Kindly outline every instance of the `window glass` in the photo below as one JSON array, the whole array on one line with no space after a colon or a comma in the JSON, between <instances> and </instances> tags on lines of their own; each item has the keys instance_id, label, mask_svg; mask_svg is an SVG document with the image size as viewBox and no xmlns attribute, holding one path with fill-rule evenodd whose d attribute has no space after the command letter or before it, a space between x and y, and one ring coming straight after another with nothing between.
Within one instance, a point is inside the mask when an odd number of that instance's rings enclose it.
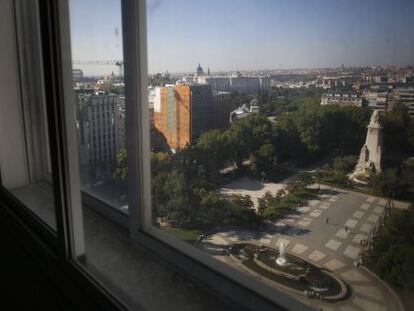
<instances>
[{"instance_id":1,"label":"window glass","mask_svg":"<svg viewBox=\"0 0 414 311\"><path fill-rule=\"evenodd\" d=\"M121 1L106 1L99 5L97 1L74 1L70 1L70 8L73 74L73 86L75 94L74 108L76 117L81 181L82 191L102 201L123 213L127 213L127 193L125 178L117 168L118 157L122 157L125 147L125 142L120 140L124 136L125 126L125 110L124 101L120 99L124 94L122 37L121 20ZM112 116L109 111L113 112Z\"/></svg>"},{"instance_id":2,"label":"window glass","mask_svg":"<svg viewBox=\"0 0 414 311\"><path fill-rule=\"evenodd\" d=\"M323 1L315 3L306 1L169 1L147 0L148 85L143 104L149 115L150 154L139 154L140 158L151 158L151 179L142 181L151 187L149 213L150 223L144 229L192 255L215 266L274 301L281 293L317 309L376 309L399 310L402 299L412 293L412 258L414 243L411 233L414 218L411 206L414 180L413 145L414 122L412 118L414 74L412 55L414 51L410 33L414 23L408 14L414 7L403 1L384 1L382 6L352 1L342 3ZM126 114L123 73L120 1L106 1L100 6L94 1L71 0L71 29L76 117L82 190L126 216L130 208L142 210L145 206L128 207L125 125ZM86 248L92 250L95 236L86 234ZM97 144L91 138L96 132Z\"/></svg>"},{"instance_id":3,"label":"window glass","mask_svg":"<svg viewBox=\"0 0 414 311\"><path fill-rule=\"evenodd\" d=\"M414 6L403 1L382 1L380 7L369 2L295 1L164 1L149 0L147 4L148 84L148 107L150 115L152 187L152 221L154 228L180 240L219 261L319 310L334 308L397 310L399 301L392 288L402 297L414 289L408 285L412 280L410 257L414 250L414 240L408 237L414 218L411 207L414 179L412 131L414 127L413 114L413 93L413 64L412 21L406 11ZM378 277L386 281L391 287L385 287Z\"/></svg>"}]
</instances>

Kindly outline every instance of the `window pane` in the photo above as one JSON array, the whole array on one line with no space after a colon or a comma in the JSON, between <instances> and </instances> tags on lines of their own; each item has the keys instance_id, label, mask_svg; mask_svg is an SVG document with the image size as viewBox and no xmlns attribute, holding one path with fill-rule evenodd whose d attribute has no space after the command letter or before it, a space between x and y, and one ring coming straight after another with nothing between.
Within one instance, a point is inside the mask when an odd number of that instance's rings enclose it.
<instances>
[{"instance_id":1,"label":"window pane","mask_svg":"<svg viewBox=\"0 0 414 311\"><path fill-rule=\"evenodd\" d=\"M186 243L174 244L200 259L200 251L242 273L247 272L262 283L318 309L342 308L398 310L399 298L376 277L382 278L403 297L413 289L407 284L412 281L410 257L414 250L414 240L400 235L409 235L414 212L408 209L413 198L414 174L412 132L414 128L413 57L414 47L410 39L413 20L405 20L408 3L385 1L381 7L349 1L345 3L292 1L148 1L147 7L148 77L148 103L150 114L152 189L151 232L170 241L171 236ZM370 11L369 17L358 14Z\"/></svg>"},{"instance_id":2,"label":"window pane","mask_svg":"<svg viewBox=\"0 0 414 311\"><path fill-rule=\"evenodd\" d=\"M149 253L128 239L129 219L134 214L127 207L128 194L126 190L127 176L125 141L125 121L126 115L123 72L121 18L121 0L70 0L70 18L75 99L74 106L79 152L79 160L81 177L84 229L85 255L79 260L95 277L132 310L141 309L156 310L187 309L191 310L224 308L232 311L232 306L224 307L219 298L207 293L196 285L185 280L173 270L162 266L157 257Z\"/></svg>"},{"instance_id":3,"label":"window pane","mask_svg":"<svg viewBox=\"0 0 414 311\"><path fill-rule=\"evenodd\" d=\"M52 185L52 172L49 153L49 144L47 132L47 120L42 81L40 76L41 70L40 37L35 12L26 12L34 15L24 25L15 23L14 16L22 13L13 6L11 1L3 1L1 5L0 14L5 27L0 27L1 42L17 42L17 44L5 44L2 50L2 58L0 64L0 70L3 74L0 81L0 92L2 99L0 107L0 160L1 184L29 208L49 226L56 230L53 192ZM30 34L25 33L26 27L30 27ZM24 41L30 35L31 42ZM21 27L18 32L15 25ZM31 66L25 66L30 62Z\"/></svg>"},{"instance_id":4,"label":"window pane","mask_svg":"<svg viewBox=\"0 0 414 311\"><path fill-rule=\"evenodd\" d=\"M125 175L121 169L117 169L118 157L121 164L125 157L125 105L123 71L122 32L121 26L120 1L107 1L96 9L97 1L87 1L83 3L79 1L70 1L73 75L75 98L74 108L76 117L76 122L82 191L100 200L123 213L127 214L127 192L125 180ZM91 8L94 12L92 16L86 8ZM85 39L86 34L91 35Z\"/></svg>"}]
</instances>

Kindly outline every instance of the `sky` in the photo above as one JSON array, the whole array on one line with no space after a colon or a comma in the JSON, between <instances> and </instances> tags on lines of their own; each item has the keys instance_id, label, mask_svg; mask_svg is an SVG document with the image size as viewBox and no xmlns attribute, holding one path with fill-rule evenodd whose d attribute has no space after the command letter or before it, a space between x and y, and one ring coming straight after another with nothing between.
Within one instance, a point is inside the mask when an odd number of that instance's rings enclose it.
<instances>
[{"instance_id":1,"label":"sky","mask_svg":"<svg viewBox=\"0 0 414 311\"><path fill-rule=\"evenodd\" d=\"M209 67L213 71L335 67L342 65L353 66L387 64L414 65L414 1L410 0L211 0L207 1L195 0L147 0L147 26L148 68L150 73L161 72L194 72L199 62L205 68ZM121 4L120 0L70 0L72 55L74 60L92 60L122 59L122 43ZM100 66L77 66L87 74L99 74L117 72L116 67Z\"/></svg>"}]
</instances>

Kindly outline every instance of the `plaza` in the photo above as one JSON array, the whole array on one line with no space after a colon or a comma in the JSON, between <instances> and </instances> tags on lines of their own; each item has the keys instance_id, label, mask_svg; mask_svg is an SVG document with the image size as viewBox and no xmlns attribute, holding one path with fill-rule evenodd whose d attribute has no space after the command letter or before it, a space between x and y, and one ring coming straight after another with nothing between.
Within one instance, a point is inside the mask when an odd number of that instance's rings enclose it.
<instances>
[{"instance_id":1,"label":"plaza","mask_svg":"<svg viewBox=\"0 0 414 311\"><path fill-rule=\"evenodd\" d=\"M370 236L385 213L386 199L352 191L330 187L322 185L320 193L317 198L308 201L306 205L297 208L296 212L286 216L272 227L260 232L231 230L219 232L206 237L201 243L220 245L227 245L241 241L278 248L282 241L287 252L304 259L322 268L328 269L344 280L350 286L352 293L348 299L340 302L332 303L326 303L320 300L312 300L296 294L297 298L315 307L325 310L378 310L383 311L404 310L398 297L385 283L363 266L357 266L362 247L362 241ZM263 184L259 181L245 178L224 186L221 190L223 194L238 193L250 195L254 203L268 190L273 194L284 187L284 183L277 184L269 183ZM219 259L233 266L232 260L225 256L216 256ZM408 204L403 202L395 202L395 208L408 208ZM279 288L276 283L272 285ZM262 280L268 284L267 280Z\"/></svg>"}]
</instances>

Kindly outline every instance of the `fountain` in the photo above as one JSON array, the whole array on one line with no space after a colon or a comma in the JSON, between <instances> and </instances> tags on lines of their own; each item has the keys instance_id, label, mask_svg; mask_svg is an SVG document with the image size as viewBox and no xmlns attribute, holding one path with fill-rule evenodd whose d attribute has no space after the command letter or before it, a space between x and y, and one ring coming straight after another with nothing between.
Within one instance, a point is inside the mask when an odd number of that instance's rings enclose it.
<instances>
[{"instance_id":1,"label":"fountain","mask_svg":"<svg viewBox=\"0 0 414 311\"><path fill-rule=\"evenodd\" d=\"M230 257L238 261L246 268L271 281L276 285L293 291L310 298L318 298L330 301L334 301L346 299L349 295L349 289L345 282L328 270L319 267L306 260L286 252L284 242L280 243L278 250L262 245L260 247L251 243L242 242L233 244L230 250Z\"/></svg>"},{"instance_id":2,"label":"fountain","mask_svg":"<svg viewBox=\"0 0 414 311\"><path fill-rule=\"evenodd\" d=\"M276 260L276 263L280 266L285 266L287 262L285 255L285 250L284 242L281 242L279 248L279 252L278 256Z\"/></svg>"}]
</instances>

